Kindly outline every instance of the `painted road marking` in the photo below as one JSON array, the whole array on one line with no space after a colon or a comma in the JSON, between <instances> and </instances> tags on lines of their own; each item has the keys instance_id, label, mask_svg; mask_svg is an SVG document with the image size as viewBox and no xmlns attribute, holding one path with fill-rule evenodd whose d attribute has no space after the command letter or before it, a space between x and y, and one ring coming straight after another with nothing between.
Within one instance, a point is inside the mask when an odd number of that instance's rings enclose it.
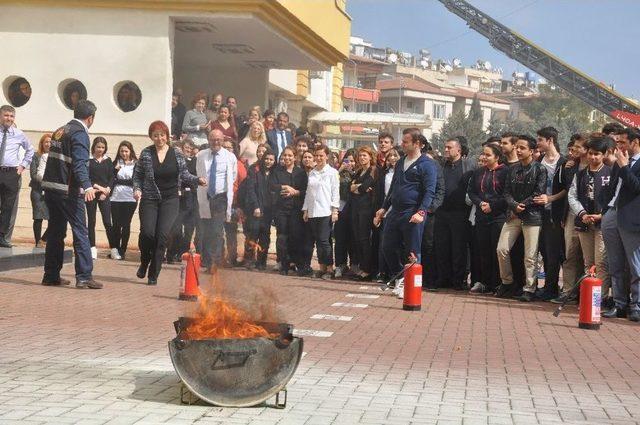
<instances>
[{"instance_id":1,"label":"painted road marking","mask_svg":"<svg viewBox=\"0 0 640 425\"><path fill-rule=\"evenodd\" d=\"M377 290L382 291L383 289L381 287L377 286L360 286L359 289L364 290Z\"/></svg>"},{"instance_id":2,"label":"painted road marking","mask_svg":"<svg viewBox=\"0 0 640 425\"><path fill-rule=\"evenodd\" d=\"M379 295L367 294L358 294L350 293L346 295L346 297L351 298L371 299L376 299L380 297Z\"/></svg>"},{"instance_id":3,"label":"painted road marking","mask_svg":"<svg viewBox=\"0 0 640 425\"><path fill-rule=\"evenodd\" d=\"M366 304L349 303L339 302L335 302L337 303L334 303L330 306L337 307L342 307L361 308L365 308L369 306Z\"/></svg>"},{"instance_id":4,"label":"painted road marking","mask_svg":"<svg viewBox=\"0 0 640 425\"><path fill-rule=\"evenodd\" d=\"M309 318L314 319L324 320L345 321L350 321L354 318L351 316L342 316L338 315L322 314L315 314Z\"/></svg>"},{"instance_id":5,"label":"painted road marking","mask_svg":"<svg viewBox=\"0 0 640 425\"><path fill-rule=\"evenodd\" d=\"M333 332L327 331L312 330L304 329L294 329L293 334L293 335L298 337L303 336L329 337L333 335Z\"/></svg>"}]
</instances>

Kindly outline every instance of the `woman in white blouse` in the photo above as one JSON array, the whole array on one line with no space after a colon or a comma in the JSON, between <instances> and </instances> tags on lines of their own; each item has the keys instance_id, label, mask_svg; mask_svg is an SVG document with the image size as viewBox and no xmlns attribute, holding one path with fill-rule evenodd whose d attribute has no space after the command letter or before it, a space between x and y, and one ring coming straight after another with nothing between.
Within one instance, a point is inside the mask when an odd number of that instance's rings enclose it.
<instances>
[{"instance_id":1,"label":"woman in white blouse","mask_svg":"<svg viewBox=\"0 0 640 425\"><path fill-rule=\"evenodd\" d=\"M302 209L304 222L308 222L317 248L318 261L320 266L321 278L326 280L332 278L333 266L333 255L330 237L332 224L338 220L338 210L340 205L339 184L339 178L338 171L327 164L330 151L327 146L319 146L314 152L316 167L309 173L307 189Z\"/></svg>"},{"instance_id":2,"label":"woman in white blouse","mask_svg":"<svg viewBox=\"0 0 640 425\"><path fill-rule=\"evenodd\" d=\"M114 163L116 173L114 187L110 196L113 226L113 237L116 247L118 255L111 255L115 259L124 259L128 244L130 235L130 227L133 215L137 206L137 202L134 197L133 190L133 171L137 158L135 152L131 143L125 140L120 143Z\"/></svg>"}]
</instances>

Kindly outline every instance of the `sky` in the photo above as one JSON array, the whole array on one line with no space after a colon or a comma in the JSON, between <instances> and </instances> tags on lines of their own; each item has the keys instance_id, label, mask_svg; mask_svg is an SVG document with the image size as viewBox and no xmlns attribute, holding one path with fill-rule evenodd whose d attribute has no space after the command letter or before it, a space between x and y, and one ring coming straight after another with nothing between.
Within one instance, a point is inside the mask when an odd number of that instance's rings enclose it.
<instances>
[{"instance_id":1,"label":"sky","mask_svg":"<svg viewBox=\"0 0 640 425\"><path fill-rule=\"evenodd\" d=\"M468 0L471 4L508 27L522 35L598 81L615 85L615 90L628 97L640 99L640 53L637 48L640 37L640 0ZM465 66L475 64L477 59L488 61L495 67L502 67L505 78L515 71L526 72L526 68L490 46L487 39L467 27L466 22L446 9L438 0L347 0L347 10L352 19L352 35L361 37L379 47L388 47L417 55L421 48L429 49L434 60L440 58L447 59L460 58Z\"/></svg>"}]
</instances>

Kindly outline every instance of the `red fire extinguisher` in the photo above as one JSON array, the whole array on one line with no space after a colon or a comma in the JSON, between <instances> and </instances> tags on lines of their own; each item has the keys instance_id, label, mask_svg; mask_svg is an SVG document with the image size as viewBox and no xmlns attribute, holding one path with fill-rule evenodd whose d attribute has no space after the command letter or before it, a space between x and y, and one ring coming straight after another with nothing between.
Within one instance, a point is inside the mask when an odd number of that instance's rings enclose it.
<instances>
[{"instance_id":1,"label":"red fire extinguisher","mask_svg":"<svg viewBox=\"0 0 640 425\"><path fill-rule=\"evenodd\" d=\"M422 287L422 266L414 259L410 265L405 268L404 275L404 287L403 310L412 311L421 311Z\"/></svg>"},{"instance_id":2,"label":"red fire extinguisher","mask_svg":"<svg viewBox=\"0 0 640 425\"><path fill-rule=\"evenodd\" d=\"M181 278L181 282L179 294L179 300L196 301L200 293L199 288L198 272L201 264L201 256L192 249L188 252L186 252L182 255Z\"/></svg>"},{"instance_id":3,"label":"red fire extinguisher","mask_svg":"<svg viewBox=\"0 0 640 425\"><path fill-rule=\"evenodd\" d=\"M595 276L595 266L593 266L579 284L580 288L579 317L579 328L588 329L599 329L601 324L601 319L602 281Z\"/></svg>"}]
</instances>

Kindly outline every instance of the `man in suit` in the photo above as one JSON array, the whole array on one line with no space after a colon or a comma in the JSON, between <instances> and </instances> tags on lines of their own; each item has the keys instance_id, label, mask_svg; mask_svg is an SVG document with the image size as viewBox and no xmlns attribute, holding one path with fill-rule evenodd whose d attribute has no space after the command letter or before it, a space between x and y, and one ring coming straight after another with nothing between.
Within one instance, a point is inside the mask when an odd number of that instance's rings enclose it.
<instances>
[{"instance_id":1,"label":"man in suit","mask_svg":"<svg viewBox=\"0 0 640 425\"><path fill-rule=\"evenodd\" d=\"M627 317L632 321L636 322L640 321L640 217L637 213L640 209L640 129L626 128L619 136L617 144L618 148L615 153L616 161L611 174L612 197L602 221L602 228L612 283L615 307L603 313L603 317ZM625 260L628 264L630 273L630 281L625 283ZM632 297L629 302L629 291Z\"/></svg>"},{"instance_id":2,"label":"man in suit","mask_svg":"<svg viewBox=\"0 0 640 425\"><path fill-rule=\"evenodd\" d=\"M293 143L293 138L291 133L288 129L289 122L289 118L288 114L284 112L280 112L277 116L276 121L276 125L274 129L267 131L267 142L276 155L276 159L279 159L281 154L285 147Z\"/></svg>"}]
</instances>

